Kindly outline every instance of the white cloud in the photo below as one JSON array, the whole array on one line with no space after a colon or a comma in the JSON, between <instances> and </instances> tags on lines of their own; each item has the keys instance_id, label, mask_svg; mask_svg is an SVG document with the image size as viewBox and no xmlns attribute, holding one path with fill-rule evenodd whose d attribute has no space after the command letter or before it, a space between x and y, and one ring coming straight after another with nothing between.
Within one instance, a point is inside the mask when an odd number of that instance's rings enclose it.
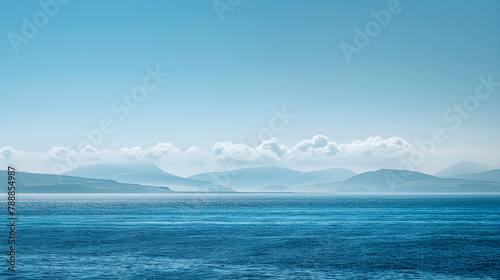
<instances>
[{"instance_id":1,"label":"white cloud","mask_svg":"<svg viewBox=\"0 0 500 280\"><path fill-rule=\"evenodd\" d=\"M78 153L82 160L91 161L107 160L108 159L113 157L114 152L110 150L105 149L103 150L99 150L92 146L88 145L87 145Z\"/></svg>"},{"instance_id":2,"label":"white cloud","mask_svg":"<svg viewBox=\"0 0 500 280\"><path fill-rule=\"evenodd\" d=\"M226 141L224 142L217 142L212 148L212 153L215 158L216 159L223 162L230 161L234 161L238 162L243 161L258 161L258 156L255 148L243 143L234 143Z\"/></svg>"},{"instance_id":3,"label":"white cloud","mask_svg":"<svg viewBox=\"0 0 500 280\"><path fill-rule=\"evenodd\" d=\"M303 140L298 143L290 150L291 158L300 161L323 160L329 160L338 153L338 144L330 140L327 136L321 135L317 135L310 139Z\"/></svg>"},{"instance_id":4,"label":"white cloud","mask_svg":"<svg viewBox=\"0 0 500 280\"><path fill-rule=\"evenodd\" d=\"M412 151L412 145L403 139L399 137L394 136L387 139L383 139L379 136L373 136L363 141L359 140L353 141L352 143L344 144L339 145L339 156L346 157L369 158L387 158L398 157L404 154L406 154Z\"/></svg>"},{"instance_id":5,"label":"white cloud","mask_svg":"<svg viewBox=\"0 0 500 280\"><path fill-rule=\"evenodd\" d=\"M180 153L181 151L180 149L176 148L173 144L169 143L160 142L155 146L145 150L145 156L143 156L147 159L160 159L164 156L168 154L175 153Z\"/></svg>"},{"instance_id":6,"label":"white cloud","mask_svg":"<svg viewBox=\"0 0 500 280\"><path fill-rule=\"evenodd\" d=\"M241 143L223 142L219 142L214 145L212 149L212 153L216 160L221 162L252 163L271 163L280 162L286 159L289 149L284 145L280 144L276 138L271 138L273 139L263 141L258 147L253 147L249 145Z\"/></svg>"},{"instance_id":7,"label":"white cloud","mask_svg":"<svg viewBox=\"0 0 500 280\"><path fill-rule=\"evenodd\" d=\"M262 155L264 157L269 159L280 160L284 159L289 151L285 145L281 145L277 139L276 138L272 138L272 139L264 141L261 144L257 149Z\"/></svg>"},{"instance_id":8,"label":"white cloud","mask_svg":"<svg viewBox=\"0 0 500 280\"><path fill-rule=\"evenodd\" d=\"M67 157L70 152L70 150L65 147L54 147L46 153L45 156L49 161L65 161Z\"/></svg>"},{"instance_id":9,"label":"white cloud","mask_svg":"<svg viewBox=\"0 0 500 280\"><path fill-rule=\"evenodd\" d=\"M322 148L326 147L329 143L330 139L326 136L322 135L316 135L311 139L303 140L296 145L295 147L299 150L305 152L311 149L315 149Z\"/></svg>"},{"instance_id":10,"label":"white cloud","mask_svg":"<svg viewBox=\"0 0 500 280\"><path fill-rule=\"evenodd\" d=\"M206 164L209 157L209 152L207 152L195 146L188 148L185 153L185 161L189 164L197 165L198 166L202 166ZM179 153L181 151L177 149Z\"/></svg>"},{"instance_id":11,"label":"white cloud","mask_svg":"<svg viewBox=\"0 0 500 280\"><path fill-rule=\"evenodd\" d=\"M145 157L143 155L144 153L141 147L135 146L136 147L127 148L123 148L117 151L117 153L118 157L123 159L135 161L137 160L141 160Z\"/></svg>"},{"instance_id":12,"label":"white cloud","mask_svg":"<svg viewBox=\"0 0 500 280\"><path fill-rule=\"evenodd\" d=\"M127 147L115 151L87 146L78 152L65 147L54 147L45 153L36 153L17 151L10 147L0 148L0 161L10 161L14 159L45 163L49 162L68 163L68 169L73 169L75 164L90 164L98 162L145 161L152 161L162 166L175 166L195 170L217 168L221 166L234 164L239 165L269 165L292 166L298 167L307 165L314 166L328 166L336 163L363 164L370 162L376 163L395 162L403 155L409 153L413 149L412 145L403 139L395 136L387 139L376 136L370 137L365 140L357 140L350 143L338 144L325 135L317 135L311 138L303 140L290 147L281 143L275 138L264 141L259 146L254 146L244 143L235 143L227 141L215 143L211 149L202 149L195 146L182 150L167 142L160 142L151 148Z\"/></svg>"},{"instance_id":13,"label":"white cloud","mask_svg":"<svg viewBox=\"0 0 500 280\"><path fill-rule=\"evenodd\" d=\"M1 148L0 149L0 159L5 160L20 160L25 157L29 153L16 150L10 147L3 147Z\"/></svg>"}]
</instances>

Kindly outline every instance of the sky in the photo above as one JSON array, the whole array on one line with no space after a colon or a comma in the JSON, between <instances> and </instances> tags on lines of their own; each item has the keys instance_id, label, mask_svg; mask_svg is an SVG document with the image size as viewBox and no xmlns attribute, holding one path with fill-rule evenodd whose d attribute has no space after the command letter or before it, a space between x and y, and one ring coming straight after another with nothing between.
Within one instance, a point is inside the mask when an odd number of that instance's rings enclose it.
<instances>
[{"instance_id":1,"label":"sky","mask_svg":"<svg viewBox=\"0 0 500 280\"><path fill-rule=\"evenodd\" d=\"M25 171L54 173L97 162L151 161L167 171L182 176L249 166L283 166L301 170L314 170L332 167L348 167L358 172L383 168L403 168L433 173L454 163L467 160L499 167L500 163L500 1L342 1L268 0L164 1L24 0L0 2L0 95L1 104L0 165L12 164Z\"/></svg>"}]
</instances>

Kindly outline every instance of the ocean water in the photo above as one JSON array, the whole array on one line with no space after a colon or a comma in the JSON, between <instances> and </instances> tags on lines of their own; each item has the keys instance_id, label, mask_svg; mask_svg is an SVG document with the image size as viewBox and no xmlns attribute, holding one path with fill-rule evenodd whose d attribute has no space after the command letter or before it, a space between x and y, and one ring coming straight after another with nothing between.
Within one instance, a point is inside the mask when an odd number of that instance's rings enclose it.
<instances>
[{"instance_id":1,"label":"ocean water","mask_svg":"<svg viewBox=\"0 0 500 280\"><path fill-rule=\"evenodd\" d=\"M17 215L17 270L15 274L8 271L6 261L0 274L0 279L500 279L500 196L409 196L344 196L316 194L223 194L101 195L18 195ZM2 229L4 257L8 249L6 226Z\"/></svg>"}]
</instances>

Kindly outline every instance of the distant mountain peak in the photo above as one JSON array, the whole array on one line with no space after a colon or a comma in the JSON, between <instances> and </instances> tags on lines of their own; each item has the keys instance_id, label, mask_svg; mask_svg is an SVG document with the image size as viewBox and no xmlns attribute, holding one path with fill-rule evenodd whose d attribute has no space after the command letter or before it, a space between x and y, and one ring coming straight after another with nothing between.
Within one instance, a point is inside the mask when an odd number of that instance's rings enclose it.
<instances>
[{"instance_id":1,"label":"distant mountain peak","mask_svg":"<svg viewBox=\"0 0 500 280\"><path fill-rule=\"evenodd\" d=\"M468 161L462 161L440 171L435 174L435 176L446 178L448 178L458 176L464 174L468 174L482 172L487 171L492 169L488 166L480 163Z\"/></svg>"},{"instance_id":2,"label":"distant mountain peak","mask_svg":"<svg viewBox=\"0 0 500 280\"><path fill-rule=\"evenodd\" d=\"M456 175L455 177L462 179L467 179L478 180L487 181L500 182L500 169L495 169L476 173L472 173Z\"/></svg>"},{"instance_id":3,"label":"distant mountain peak","mask_svg":"<svg viewBox=\"0 0 500 280\"><path fill-rule=\"evenodd\" d=\"M154 173L161 174L168 173L163 170L154 164L150 162L129 162L127 163L120 163L115 165L119 166L124 167L132 170L144 172Z\"/></svg>"},{"instance_id":4,"label":"distant mountain peak","mask_svg":"<svg viewBox=\"0 0 500 280\"><path fill-rule=\"evenodd\" d=\"M258 167L238 169L226 172L219 172L203 173L192 176L188 178L212 182L219 184L224 184L239 191L245 191L266 190L270 188L263 188L269 186L283 185L291 188L319 183L325 183L335 181L343 181L357 174L351 170L340 168L334 168L308 172L300 171L283 167L269 166L271 167Z\"/></svg>"},{"instance_id":5,"label":"distant mountain peak","mask_svg":"<svg viewBox=\"0 0 500 280\"><path fill-rule=\"evenodd\" d=\"M173 190L184 191L222 192L234 192L231 188L215 184L211 182L179 177L164 171L152 163L146 162L135 162L131 163L107 164L101 164L82 166L67 172L61 174L66 175L81 177L85 178L104 179L114 180L118 182L140 184L155 186L167 186Z\"/></svg>"}]
</instances>

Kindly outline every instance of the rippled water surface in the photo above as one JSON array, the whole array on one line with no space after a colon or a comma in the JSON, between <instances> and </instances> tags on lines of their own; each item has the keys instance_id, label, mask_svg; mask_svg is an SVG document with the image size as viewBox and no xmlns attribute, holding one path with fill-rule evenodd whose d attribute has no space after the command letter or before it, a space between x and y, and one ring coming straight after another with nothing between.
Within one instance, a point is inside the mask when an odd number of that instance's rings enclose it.
<instances>
[{"instance_id":1,"label":"rippled water surface","mask_svg":"<svg viewBox=\"0 0 500 280\"><path fill-rule=\"evenodd\" d=\"M239 194L217 195L185 194L163 194L159 195L19 195L17 230L18 272L14 275L8 271L4 261L0 279L500 279L500 196L354 196L279 194ZM6 238L7 233L5 225L2 230L4 253L8 250Z\"/></svg>"}]
</instances>

